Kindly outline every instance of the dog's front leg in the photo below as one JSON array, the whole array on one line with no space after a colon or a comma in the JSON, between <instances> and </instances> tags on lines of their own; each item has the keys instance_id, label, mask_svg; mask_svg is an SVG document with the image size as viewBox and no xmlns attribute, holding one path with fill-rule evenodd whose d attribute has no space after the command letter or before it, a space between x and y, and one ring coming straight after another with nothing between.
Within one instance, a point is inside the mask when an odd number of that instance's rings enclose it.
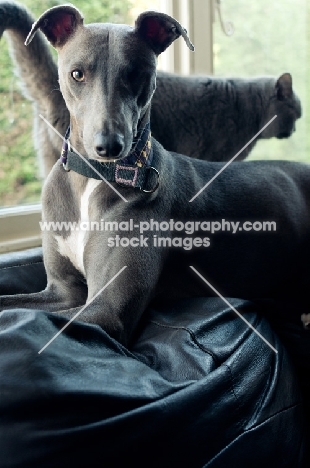
<instances>
[{"instance_id":1,"label":"dog's front leg","mask_svg":"<svg viewBox=\"0 0 310 468\"><path fill-rule=\"evenodd\" d=\"M46 289L40 292L29 294L5 295L0 297L0 311L15 308L40 309L52 312L58 311L64 309L68 309L84 305L86 301L88 292L85 280L81 274L72 264L69 259L59 254L54 248L50 247L45 251L45 263L48 279L48 283Z\"/></svg>"},{"instance_id":2,"label":"dog's front leg","mask_svg":"<svg viewBox=\"0 0 310 468\"><path fill-rule=\"evenodd\" d=\"M154 295L156 286L160 274L163 257L161 250L150 247L146 248L116 247L112 249L107 248L102 259L98 255L98 247L86 254L86 263L88 294L87 302L82 312L76 319L89 323L94 323L99 325L111 336L124 345L128 345L140 319L147 306ZM72 318L72 311L61 311L68 318ZM96 241L102 245L102 239L96 238L92 244L93 248Z\"/></svg>"},{"instance_id":3,"label":"dog's front leg","mask_svg":"<svg viewBox=\"0 0 310 468\"><path fill-rule=\"evenodd\" d=\"M15 308L40 309L52 312L83 305L85 303L87 295L87 288L85 284L80 283L78 287L74 288L75 293L73 295L73 288L69 292L70 285L62 285L58 283L53 283L48 285L46 289L40 292L28 294L6 295L0 297L0 311Z\"/></svg>"},{"instance_id":4,"label":"dog's front leg","mask_svg":"<svg viewBox=\"0 0 310 468\"><path fill-rule=\"evenodd\" d=\"M125 295L121 295L120 292L124 288L124 284L128 282L133 273L130 268L127 273L123 278L124 283L122 286L117 285L111 286L111 291L102 291L103 287L98 290L98 294L91 298L81 307L77 307L64 310L55 310L56 313L65 317L66 319L74 321L81 321L86 323L99 325L103 329L112 337L124 346L128 346L137 325L148 303L150 290L140 286L136 287L129 286Z\"/></svg>"}]
</instances>

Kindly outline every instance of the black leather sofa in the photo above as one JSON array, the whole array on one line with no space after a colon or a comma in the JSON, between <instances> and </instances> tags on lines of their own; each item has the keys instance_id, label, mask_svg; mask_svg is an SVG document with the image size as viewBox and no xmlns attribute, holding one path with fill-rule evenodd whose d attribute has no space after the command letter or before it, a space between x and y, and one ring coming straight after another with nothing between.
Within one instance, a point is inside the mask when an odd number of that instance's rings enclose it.
<instances>
[{"instance_id":1,"label":"black leather sofa","mask_svg":"<svg viewBox=\"0 0 310 468\"><path fill-rule=\"evenodd\" d=\"M309 466L306 453L309 442L307 429L310 355L309 349L310 337L300 326L299 317L303 310L291 303L267 301L251 302L240 299L229 300L246 318L279 352L273 352L220 298L195 298L148 310L132 348L127 350L98 327L75 321L40 354L37 353L67 321L62 317L41 311L18 309L0 312L0 468L106 467L169 468L243 468L269 466L281 468ZM0 294L30 293L43 289L47 282L40 248L0 256Z\"/></svg>"}]
</instances>

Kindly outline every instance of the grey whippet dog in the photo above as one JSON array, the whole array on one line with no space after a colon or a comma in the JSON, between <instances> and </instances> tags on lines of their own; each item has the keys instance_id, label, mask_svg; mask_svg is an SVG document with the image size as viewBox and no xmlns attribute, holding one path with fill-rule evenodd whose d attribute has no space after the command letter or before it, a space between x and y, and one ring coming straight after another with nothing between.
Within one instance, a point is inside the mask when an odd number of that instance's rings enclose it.
<instances>
[{"instance_id":1,"label":"grey whippet dog","mask_svg":"<svg viewBox=\"0 0 310 468\"><path fill-rule=\"evenodd\" d=\"M44 261L48 279L47 288L40 293L0 297L0 310L16 307L37 308L53 312L59 311L70 318L86 303L90 304L79 318L87 322L98 324L117 340L127 345L144 311L153 300L214 295L189 266L193 266L226 297L276 297L284 291L295 296L306 287L309 276L310 244L310 166L298 163L258 161L232 164L192 201L195 194L223 168L223 164L202 161L168 152L150 135L148 126L152 96L156 85L156 59L179 35L193 48L184 30L176 20L165 14L147 11L138 17L134 28L125 25L105 24L84 24L80 12L71 5L50 8L35 22L27 40L28 44L39 27L58 52L60 88L70 113L70 142L64 143L61 161L54 166L42 191L43 220L47 222L68 221L82 222L103 220L113 223L123 223L127 232L98 230L64 232L60 229L43 232ZM212 238L203 227L207 220L224 220L243 222L234 235L227 227ZM255 220L276 222L276 232L248 232L244 227ZM189 222L194 229L192 248L184 248L188 236L182 226ZM160 236L176 241L173 249L157 242ZM145 228L147 222L155 230L137 234L136 226ZM125 243L116 244L118 234L126 235Z\"/></svg>"},{"instance_id":2,"label":"grey whippet dog","mask_svg":"<svg viewBox=\"0 0 310 468\"><path fill-rule=\"evenodd\" d=\"M292 77L287 72L278 77L257 77L249 79L228 78L224 79L206 76L188 77L159 72L151 109L151 122L152 134L166 149L201 159L213 161L230 161L276 113L277 118L253 141L238 155L237 160L246 158L259 138L288 138L295 129L295 122L301 115L301 104L292 87ZM34 103L34 142L45 178L59 157L59 138L55 133L38 115L42 115L63 135L69 125L70 117L66 104L59 90L57 66L44 35L39 31L26 49L24 42L34 20L32 14L23 6L12 1L0 0L0 34L6 32L12 58L15 63L15 68L21 80L25 96Z\"/></svg>"}]
</instances>

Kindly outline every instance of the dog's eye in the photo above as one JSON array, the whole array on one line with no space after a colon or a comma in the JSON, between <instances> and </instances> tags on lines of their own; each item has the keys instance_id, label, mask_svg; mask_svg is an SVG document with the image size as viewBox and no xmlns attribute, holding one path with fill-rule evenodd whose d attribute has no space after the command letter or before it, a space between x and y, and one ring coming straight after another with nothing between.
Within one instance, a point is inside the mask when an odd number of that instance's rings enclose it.
<instances>
[{"instance_id":1,"label":"dog's eye","mask_svg":"<svg viewBox=\"0 0 310 468\"><path fill-rule=\"evenodd\" d=\"M71 73L71 75L75 81L80 82L84 81L84 75L82 71L80 70L73 70Z\"/></svg>"}]
</instances>

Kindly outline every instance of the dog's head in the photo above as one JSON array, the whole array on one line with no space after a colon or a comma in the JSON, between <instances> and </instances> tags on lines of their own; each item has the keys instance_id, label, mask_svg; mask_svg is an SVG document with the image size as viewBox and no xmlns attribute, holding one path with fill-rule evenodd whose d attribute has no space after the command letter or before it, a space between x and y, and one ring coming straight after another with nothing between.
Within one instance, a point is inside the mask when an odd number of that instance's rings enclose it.
<instances>
[{"instance_id":1,"label":"dog's head","mask_svg":"<svg viewBox=\"0 0 310 468\"><path fill-rule=\"evenodd\" d=\"M26 46L39 28L58 52L59 79L60 87L70 113L71 127L74 146L82 153L90 158L103 161L120 159L126 157L130 151L133 140L140 124L148 119L151 99L156 87L156 57L167 48L178 37L183 36L189 48L194 49L185 31L177 21L168 15L157 12L144 12L138 17L134 28L125 25L107 24L84 24L82 14L70 4L51 8L43 14L33 26L26 40Z\"/></svg>"}]
</instances>

